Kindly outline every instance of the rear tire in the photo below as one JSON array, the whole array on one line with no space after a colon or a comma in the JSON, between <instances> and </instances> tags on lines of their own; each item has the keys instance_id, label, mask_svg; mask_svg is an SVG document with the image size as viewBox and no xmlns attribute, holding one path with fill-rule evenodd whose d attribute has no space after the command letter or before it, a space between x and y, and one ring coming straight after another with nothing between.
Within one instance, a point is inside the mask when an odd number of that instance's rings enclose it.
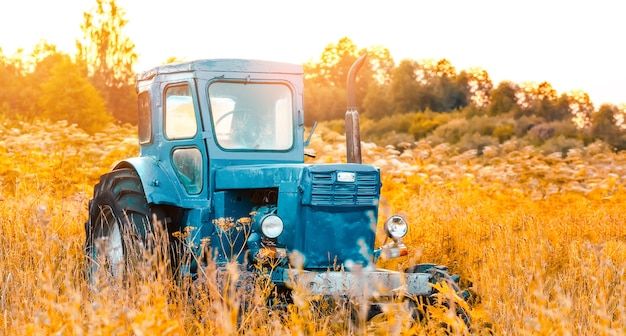
<instances>
[{"instance_id":1,"label":"rear tire","mask_svg":"<svg viewBox=\"0 0 626 336\"><path fill-rule=\"evenodd\" d=\"M94 188L94 197L89 203L89 220L85 223L86 237L85 249L86 257L86 277L91 285L121 281L128 282L131 275L145 274L147 271L138 268L140 262L150 259L152 252L158 252L160 240L162 230L156 230L153 215L156 215L157 222L165 223L163 213L157 209L150 209L139 177L133 169L118 169L101 176L99 183ZM157 254L161 261L167 262L169 258L167 247L164 253Z\"/></svg>"}]
</instances>

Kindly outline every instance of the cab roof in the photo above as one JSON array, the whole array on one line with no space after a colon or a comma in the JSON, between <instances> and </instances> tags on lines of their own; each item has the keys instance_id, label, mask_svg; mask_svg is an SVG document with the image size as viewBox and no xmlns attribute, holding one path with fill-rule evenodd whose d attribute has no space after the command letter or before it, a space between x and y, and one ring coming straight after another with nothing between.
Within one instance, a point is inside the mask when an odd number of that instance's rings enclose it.
<instances>
[{"instance_id":1,"label":"cab roof","mask_svg":"<svg viewBox=\"0 0 626 336\"><path fill-rule=\"evenodd\" d=\"M175 73L201 71L230 73L234 72L251 73L273 73L303 75L303 65L288 63L271 61L247 59L202 59L187 62L175 63L158 66L146 71L141 72L137 74L137 81L148 80L158 75Z\"/></svg>"}]
</instances>

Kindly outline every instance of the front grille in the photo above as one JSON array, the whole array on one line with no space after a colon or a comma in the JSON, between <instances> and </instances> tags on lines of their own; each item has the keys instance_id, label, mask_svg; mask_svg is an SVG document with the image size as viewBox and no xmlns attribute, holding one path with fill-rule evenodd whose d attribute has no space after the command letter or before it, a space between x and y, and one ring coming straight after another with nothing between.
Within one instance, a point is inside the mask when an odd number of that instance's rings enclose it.
<instances>
[{"instance_id":1,"label":"front grille","mask_svg":"<svg viewBox=\"0 0 626 336\"><path fill-rule=\"evenodd\" d=\"M337 171L324 171L322 172L311 172L311 180L310 201L311 205L320 206L373 205L378 201L379 181L377 171L355 172L355 182L341 182L337 181Z\"/></svg>"}]
</instances>

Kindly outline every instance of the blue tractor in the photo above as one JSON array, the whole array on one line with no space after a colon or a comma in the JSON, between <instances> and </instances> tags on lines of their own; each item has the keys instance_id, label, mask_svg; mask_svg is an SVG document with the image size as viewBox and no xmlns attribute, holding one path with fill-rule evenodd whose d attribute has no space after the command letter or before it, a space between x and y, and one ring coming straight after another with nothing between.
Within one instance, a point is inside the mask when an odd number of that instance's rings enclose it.
<instances>
[{"instance_id":1,"label":"blue tractor","mask_svg":"<svg viewBox=\"0 0 626 336\"><path fill-rule=\"evenodd\" d=\"M361 163L358 115L354 102L354 79L365 58L361 57L352 67L348 76L348 109L346 114L347 164L305 164L305 134L303 104L303 68L299 65L265 61L236 59L211 59L159 66L137 75L139 156L119 161L112 170L101 177L89 206L89 218L86 223L87 276L91 278L100 270L116 277L129 271L131 246L149 246L149 237L158 223L166 228L172 246L184 245L184 249L172 249L167 257L177 275L195 277L210 261L219 267L235 261L251 272L264 272L267 268L253 266L273 259L271 271L267 274L276 287L287 293L296 286L304 286L312 295L368 298L372 312L399 295L410 299L428 301L437 292L435 284L445 282L461 294L456 276L449 275L445 267L428 264L417 265L400 272L376 268L377 258L406 255L407 249L402 240L408 230L407 222L399 215L390 216L383 224L389 243L379 248L375 247L381 180L378 167Z\"/></svg>"}]
</instances>

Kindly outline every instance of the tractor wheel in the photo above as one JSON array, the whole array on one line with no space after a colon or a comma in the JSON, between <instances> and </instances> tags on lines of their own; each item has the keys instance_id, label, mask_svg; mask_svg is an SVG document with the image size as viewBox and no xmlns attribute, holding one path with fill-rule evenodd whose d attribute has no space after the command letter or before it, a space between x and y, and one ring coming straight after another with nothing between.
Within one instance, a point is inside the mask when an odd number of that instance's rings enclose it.
<instances>
[{"instance_id":1,"label":"tractor wheel","mask_svg":"<svg viewBox=\"0 0 626 336\"><path fill-rule=\"evenodd\" d=\"M417 310L416 306L412 300L406 299L401 303L391 304L384 308L377 304L370 305L368 310L364 316L360 316L359 308L355 306L352 311L352 331L362 332L368 335L397 334L405 334L406 331L410 330L413 324L417 319L416 315Z\"/></svg>"},{"instance_id":2,"label":"tractor wheel","mask_svg":"<svg viewBox=\"0 0 626 336\"><path fill-rule=\"evenodd\" d=\"M167 262L170 257L166 247L162 249L160 238L163 237L154 222L153 213L158 222L165 224L163 212L149 207L139 176L131 169L120 169L104 174L94 189L94 197L89 203L89 220L85 223L86 237L85 251L86 255L86 276L90 284L94 285L100 281L107 283L130 280L130 276L151 273L144 269L140 269L140 263L150 260L159 260ZM159 259L150 258L153 252L164 252L156 255Z\"/></svg>"},{"instance_id":3,"label":"tractor wheel","mask_svg":"<svg viewBox=\"0 0 626 336\"><path fill-rule=\"evenodd\" d=\"M449 309L455 309L456 314L462 321L465 326L469 329L471 326L471 318L467 311L461 306L439 297L440 293L436 291L429 296L423 296L412 299L413 303L412 307L413 311L413 316L415 320L424 322L430 318L427 306L430 306L439 304L443 307ZM468 292L460 289L458 282L458 276L453 276L449 274L447 268L442 266L438 266L434 264L418 264L405 269L405 273L424 273L431 274L431 279L430 281L433 285L439 283L444 282L454 290L458 294L459 298L467 303ZM442 324L442 327L448 329L448 325Z\"/></svg>"}]
</instances>

